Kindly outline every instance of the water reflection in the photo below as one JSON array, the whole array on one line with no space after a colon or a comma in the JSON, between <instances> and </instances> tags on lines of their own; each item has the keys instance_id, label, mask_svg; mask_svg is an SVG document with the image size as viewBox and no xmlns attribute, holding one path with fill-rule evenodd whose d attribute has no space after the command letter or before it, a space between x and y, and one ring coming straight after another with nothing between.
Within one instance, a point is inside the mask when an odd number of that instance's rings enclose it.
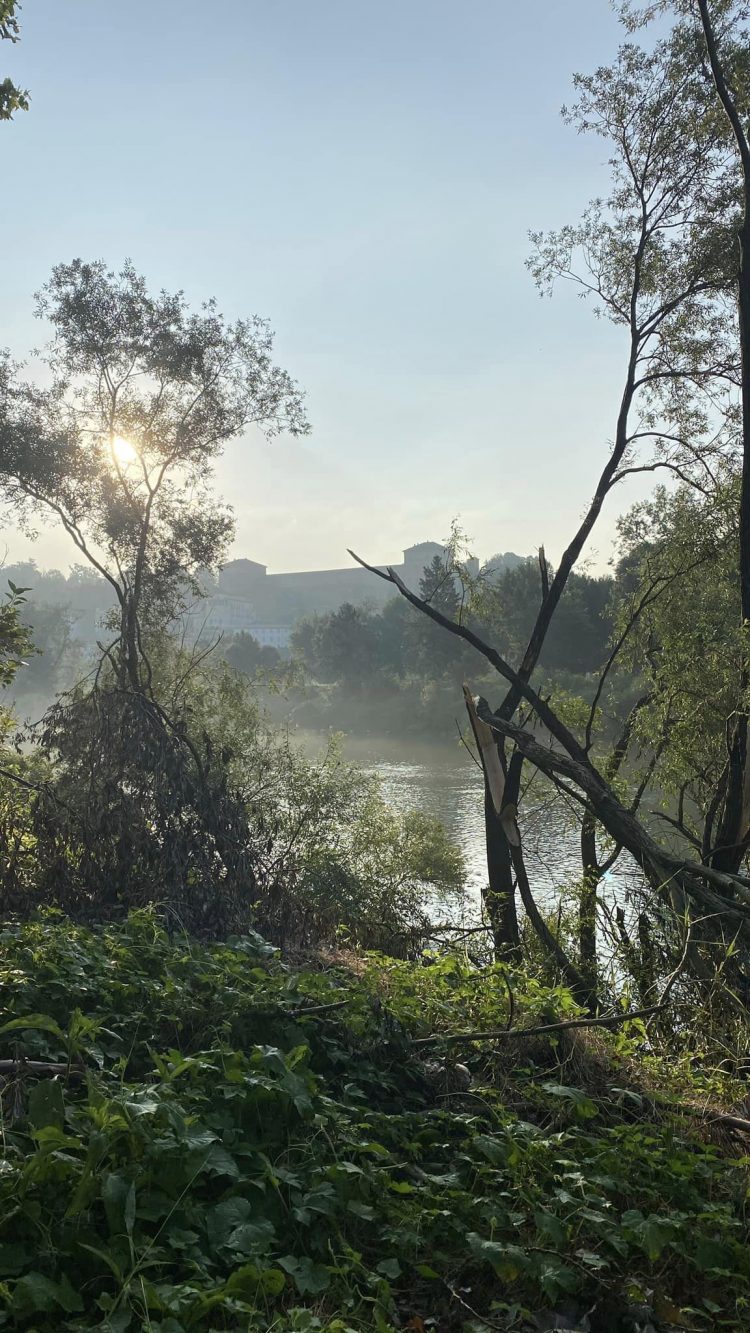
<instances>
[{"instance_id":1,"label":"water reflection","mask_svg":"<svg viewBox=\"0 0 750 1333\"><path fill-rule=\"evenodd\" d=\"M470 901L478 906L482 888L486 881L482 773L458 738L454 746L425 743L410 739L358 737L344 737L344 756L380 777L385 798L398 810L418 809L439 819L465 854ZM560 900L561 893L580 876L580 850L575 819L540 789L538 794L532 790L521 807L525 854L532 887L541 906L552 907ZM638 874L637 866L622 857L609 881L619 898ZM300 737L309 753L321 753L326 740L318 734L305 734Z\"/></svg>"}]
</instances>

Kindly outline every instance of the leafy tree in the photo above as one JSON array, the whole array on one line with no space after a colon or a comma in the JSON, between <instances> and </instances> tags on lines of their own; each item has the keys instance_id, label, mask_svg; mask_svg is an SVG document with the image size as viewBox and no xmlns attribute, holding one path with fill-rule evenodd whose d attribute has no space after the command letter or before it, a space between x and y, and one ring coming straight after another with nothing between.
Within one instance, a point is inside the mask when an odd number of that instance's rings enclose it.
<instances>
[{"instance_id":1,"label":"leafy tree","mask_svg":"<svg viewBox=\"0 0 750 1333\"><path fill-rule=\"evenodd\" d=\"M409 623L407 643L407 652L418 674L428 679L437 680L449 674L456 680L463 676L466 657L458 644L450 640L427 620L412 618ZM430 564L424 568L419 585L421 598L452 619L459 619L462 610L457 575L449 560L436 555Z\"/></svg>"},{"instance_id":2,"label":"leafy tree","mask_svg":"<svg viewBox=\"0 0 750 1333\"><path fill-rule=\"evenodd\" d=\"M25 659L32 647L30 634L21 617L26 600L25 594L28 590L9 582L9 589L0 602L0 687L5 688L12 683L20 667L25 666Z\"/></svg>"},{"instance_id":3,"label":"leafy tree","mask_svg":"<svg viewBox=\"0 0 750 1333\"><path fill-rule=\"evenodd\" d=\"M56 762L55 787L36 808L36 832L59 897L78 909L156 899L169 905L182 923L204 931L224 931L246 919L253 894L252 850L255 844L242 794L230 784L225 762L208 737L191 732L190 720L158 697L146 642L178 615L188 598L200 594L199 571L217 565L233 528L229 512L210 495L211 469L224 444L254 424L269 433L307 430L299 389L271 360L272 335L258 318L227 324L212 303L191 314L182 295L152 294L129 263L116 275L102 263L58 265L38 300L38 311L54 328L46 359L54 380L48 389L24 383L7 357L0 373L0 488L22 524L46 517L61 525L88 566L108 585L114 606L100 669L93 688L81 688L52 707L40 732L44 751Z\"/></svg>"},{"instance_id":4,"label":"leafy tree","mask_svg":"<svg viewBox=\"0 0 750 1333\"><path fill-rule=\"evenodd\" d=\"M61 523L81 555L109 584L117 603L116 670L135 689L147 688L149 668L138 646L147 625L169 623L180 611L188 594L199 595L198 572L218 564L232 531L231 515L209 492L212 465L226 442L256 424L271 436L284 428L296 434L307 430L299 389L271 360L272 337L266 323L258 318L227 324L210 301L199 314L191 314L182 295L152 294L130 264L113 274L102 262L59 264L38 298L37 313L49 319L54 331L45 360L56 381L49 390L22 383L7 357L0 378L0 479L6 499L26 523L39 516Z\"/></svg>"},{"instance_id":5,"label":"leafy tree","mask_svg":"<svg viewBox=\"0 0 750 1333\"><path fill-rule=\"evenodd\" d=\"M17 110L27 110L29 105L28 92L17 87L9 77L0 82L0 120L10 120ZM14 43L18 41L20 35L18 17L20 6L16 0L0 0L0 40L6 40Z\"/></svg>"},{"instance_id":6,"label":"leafy tree","mask_svg":"<svg viewBox=\"0 0 750 1333\"><path fill-rule=\"evenodd\" d=\"M662 9L675 15L674 27L646 49L627 41L612 66L575 79L578 99L566 116L580 131L597 133L611 148L612 187L607 197L593 201L580 224L535 238L532 272L544 291L563 279L574 282L623 333L625 348L623 383L609 449L585 514L552 575L541 557L538 608L519 662L510 663L500 647L407 590L393 570L384 574L421 613L474 647L505 681L507 693L494 708L482 699L474 710L498 741L500 768L492 783L494 812L505 847L504 897L518 891L553 960L588 1003L597 1003L588 928L581 933L578 960L561 948L535 906L516 817L525 764L572 789L583 806L587 848L583 861L598 876L611 861L608 847L628 849L643 869L659 912L683 935L690 917L687 959L694 979L706 978L718 953L737 960L734 938L750 939L745 878L738 873L747 849L744 793L748 768L747 651L737 661L736 712L727 721L729 758L712 798L716 808L709 856L697 857L695 847L655 838L637 814L644 788L640 781L629 794L623 790L626 759L641 704L637 701L609 755L592 758L605 687L629 634L616 636L587 720L569 716L531 683L571 575L608 496L623 478L639 471L669 470L687 484L706 489L740 449L743 462L738 504L740 608L746 625L750 619L750 263L750 148L745 130L750 101L744 4L683 0L672 6L664 1L638 15L625 6L622 17L633 28ZM552 745L535 735L531 724L541 724ZM604 848L596 848L596 826L605 831ZM640 616L634 607L627 631Z\"/></svg>"},{"instance_id":7,"label":"leafy tree","mask_svg":"<svg viewBox=\"0 0 750 1333\"><path fill-rule=\"evenodd\" d=\"M379 665L377 618L367 609L345 603L337 610L322 616L307 618L298 625L292 635L292 650L303 657L316 676L323 681L339 681L354 693L360 691L376 672Z\"/></svg>"},{"instance_id":8,"label":"leafy tree","mask_svg":"<svg viewBox=\"0 0 750 1333\"><path fill-rule=\"evenodd\" d=\"M727 765L727 725L743 706L738 667L745 651L736 563L739 477L727 475L710 495L682 486L670 492L662 488L649 500L634 507L619 524L627 577L618 604L618 630L624 630L636 605L642 608L627 638L618 669L624 674L639 673L644 701L637 714L636 735L650 757L658 756L651 778L667 804L661 815L706 857L711 854L718 804L715 798Z\"/></svg>"},{"instance_id":9,"label":"leafy tree","mask_svg":"<svg viewBox=\"0 0 750 1333\"><path fill-rule=\"evenodd\" d=\"M167 682L177 680L185 696L172 704L190 713L196 724L226 756L230 781L241 783L259 837L255 923L270 940L295 946L334 941L341 930L351 942L401 955L422 947L430 927L430 907L456 905L464 888L463 858L438 822L417 812L395 813L384 801L376 778L347 763L333 741L320 759L310 760L290 742L287 732L278 733L268 726L249 681L206 657L189 673L170 660L176 649L166 643L160 667L166 675L160 693L167 694Z\"/></svg>"},{"instance_id":10,"label":"leafy tree","mask_svg":"<svg viewBox=\"0 0 750 1333\"><path fill-rule=\"evenodd\" d=\"M251 677L262 670L272 671L280 663L281 657L277 649L270 645L261 645L250 633L242 632L233 637L224 650L225 660L236 670Z\"/></svg>"},{"instance_id":11,"label":"leafy tree","mask_svg":"<svg viewBox=\"0 0 750 1333\"><path fill-rule=\"evenodd\" d=\"M612 580L572 572L539 654L539 665L549 670L584 674L597 671L606 658L612 625L609 604L612 591ZM490 631L511 661L520 662L534 624L541 596L540 574L536 562L529 560L501 572L495 579L482 581L474 597L471 608L474 618Z\"/></svg>"},{"instance_id":12,"label":"leafy tree","mask_svg":"<svg viewBox=\"0 0 750 1333\"><path fill-rule=\"evenodd\" d=\"M429 565L425 566L419 583L420 597L453 618L457 617L460 607L460 601L454 574L444 559L436 555Z\"/></svg>"}]
</instances>

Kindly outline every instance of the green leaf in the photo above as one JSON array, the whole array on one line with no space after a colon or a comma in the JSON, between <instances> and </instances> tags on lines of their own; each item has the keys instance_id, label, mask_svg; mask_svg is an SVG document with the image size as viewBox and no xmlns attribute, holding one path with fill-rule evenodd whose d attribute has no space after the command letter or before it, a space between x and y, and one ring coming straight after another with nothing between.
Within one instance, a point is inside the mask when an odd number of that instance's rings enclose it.
<instances>
[{"instance_id":1,"label":"green leaf","mask_svg":"<svg viewBox=\"0 0 750 1333\"><path fill-rule=\"evenodd\" d=\"M390 1280L395 1280L400 1276L402 1271L400 1263L394 1258L390 1258L379 1262L376 1267L376 1271L382 1274Z\"/></svg>"},{"instance_id":2,"label":"green leaf","mask_svg":"<svg viewBox=\"0 0 750 1333\"><path fill-rule=\"evenodd\" d=\"M530 1257L521 1247L497 1242L483 1238L476 1233L468 1233L467 1242L474 1257L491 1265L497 1275L505 1281L513 1281L530 1267Z\"/></svg>"},{"instance_id":3,"label":"green leaf","mask_svg":"<svg viewBox=\"0 0 750 1333\"><path fill-rule=\"evenodd\" d=\"M111 1236L131 1234L134 1215L135 1192L133 1183L119 1173L110 1173L102 1184L101 1195Z\"/></svg>"},{"instance_id":4,"label":"green leaf","mask_svg":"<svg viewBox=\"0 0 750 1333\"><path fill-rule=\"evenodd\" d=\"M136 1208L136 1197L135 1184L131 1182L124 1201L124 1220L125 1230L128 1236L132 1235L135 1218Z\"/></svg>"},{"instance_id":5,"label":"green leaf","mask_svg":"<svg viewBox=\"0 0 750 1333\"><path fill-rule=\"evenodd\" d=\"M278 1268L263 1269L260 1276L260 1281L263 1291L267 1294L273 1296L281 1294L285 1287L285 1282L284 1273Z\"/></svg>"},{"instance_id":6,"label":"green leaf","mask_svg":"<svg viewBox=\"0 0 750 1333\"><path fill-rule=\"evenodd\" d=\"M328 1269L311 1261L305 1257L297 1258L288 1254L277 1261L279 1265L292 1279L300 1295L317 1294L327 1290L330 1285L331 1275Z\"/></svg>"},{"instance_id":7,"label":"green leaf","mask_svg":"<svg viewBox=\"0 0 750 1333\"><path fill-rule=\"evenodd\" d=\"M492 1136L479 1134L473 1139L473 1146L479 1150L486 1159L495 1165L505 1165L508 1161L508 1146L505 1140Z\"/></svg>"},{"instance_id":8,"label":"green leaf","mask_svg":"<svg viewBox=\"0 0 750 1333\"><path fill-rule=\"evenodd\" d=\"M22 1017L15 1018L0 1026L0 1035L11 1032L29 1030L37 1030L49 1032L57 1037L64 1043L65 1035L56 1021L48 1015L39 1013L33 1013Z\"/></svg>"},{"instance_id":9,"label":"green leaf","mask_svg":"<svg viewBox=\"0 0 750 1333\"><path fill-rule=\"evenodd\" d=\"M28 1096L28 1116L30 1125L35 1129L40 1129L51 1125L62 1131L65 1122L63 1089L59 1079L39 1081L30 1088Z\"/></svg>"},{"instance_id":10,"label":"green leaf","mask_svg":"<svg viewBox=\"0 0 750 1333\"><path fill-rule=\"evenodd\" d=\"M68 1313L80 1312L84 1308L82 1300L65 1277L60 1284L53 1281L37 1271L31 1271L16 1281L13 1292L13 1308L18 1314L53 1313L60 1309Z\"/></svg>"},{"instance_id":11,"label":"green leaf","mask_svg":"<svg viewBox=\"0 0 750 1333\"><path fill-rule=\"evenodd\" d=\"M234 1197L220 1203L210 1212L207 1221L207 1230L210 1243L214 1249L227 1249L238 1255L248 1256L267 1253L274 1239L274 1229L272 1223L264 1216L253 1216L253 1205L244 1197Z\"/></svg>"},{"instance_id":12,"label":"green leaf","mask_svg":"<svg viewBox=\"0 0 750 1333\"><path fill-rule=\"evenodd\" d=\"M371 1220L375 1218L376 1214L375 1209L371 1206L355 1200L347 1202L347 1211L364 1220Z\"/></svg>"},{"instance_id":13,"label":"green leaf","mask_svg":"<svg viewBox=\"0 0 750 1333\"><path fill-rule=\"evenodd\" d=\"M555 1246L560 1247L564 1245L567 1237L567 1231L560 1219L555 1214L540 1209L534 1216L535 1223L538 1230L543 1236L549 1238Z\"/></svg>"},{"instance_id":14,"label":"green leaf","mask_svg":"<svg viewBox=\"0 0 750 1333\"><path fill-rule=\"evenodd\" d=\"M81 1241L79 1243L80 1247L94 1255L102 1261L110 1270L120 1285L124 1280L124 1276L120 1268L116 1262L112 1254L89 1243Z\"/></svg>"},{"instance_id":15,"label":"green leaf","mask_svg":"<svg viewBox=\"0 0 750 1333\"><path fill-rule=\"evenodd\" d=\"M540 1085L544 1091L553 1096L571 1103L577 1118L582 1119L589 1119L598 1116L598 1109L594 1102L584 1093L579 1089L550 1082L546 1082Z\"/></svg>"},{"instance_id":16,"label":"green leaf","mask_svg":"<svg viewBox=\"0 0 750 1333\"><path fill-rule=\"evenodd\" d=\"M539 1274L541 1286L548 1297L554 1299L562 1292L571 1292L576 1290L580 1284L580 1279L576 1272L553 1257L549 1258L545 1257L542 1261Z\"/></svg>"},{"instance_id":17,"label":"green leaf","mask_svg":"<svg viewBox=\"0 0 750 1333\"><path fill-rule=\"evenodd\" d=\"M208 1154L202 1163L201 1170L207 1174L229 1177L231 1179L238 1180L241 1176L241 1171L239 1165L229 1152L220 1143L214 1142L211 1147Z\"/></svg>"},{"instance_id":18,"label":"green leaf","mask_svg":"<svg viewBox=\"0 0 750 1333\"><path fill-rule=\"evenodd\" d=\"M416 1264L416 1270L419 1275L427 1279L434 1280L439 1280L439 1275L429 1264Z\"/></svg>"},{"instance_id":19,"label":"green leaf","mask_svg":"<svg viewBox=\"0 0 750 1333\"><path fill-rule=\"evenodd\" d=\"M280 1295L285 1286L284 1273L278 1268L259 1268L256 1264L249 1263L235 1269L228 1279L224 1287L226 1294L253 1302L261 1291L270 1296Z\"/></svg>"}]
</instances>

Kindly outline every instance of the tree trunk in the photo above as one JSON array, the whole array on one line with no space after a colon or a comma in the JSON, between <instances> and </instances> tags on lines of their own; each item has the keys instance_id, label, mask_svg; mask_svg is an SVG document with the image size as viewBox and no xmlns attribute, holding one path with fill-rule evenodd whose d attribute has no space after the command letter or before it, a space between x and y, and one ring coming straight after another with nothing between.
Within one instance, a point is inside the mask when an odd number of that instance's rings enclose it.
<instances>
[{"instance_id":1,"label":"tree trunk","mask_svg":"<svg viewBox=\"0 0 750 1333\"><path fill-rule=\"evenodd\" d=\"M484 903L492 930L496 955L505 959L518 958L520 951L520 946L515 896L515 881L509 845L498 816L495 811L488 783L485 776L485 788L484 803L488 884L483 893Z\"/></svg>"},{"instance_id":2,"label":"tree trunk","mask_svg":"<svg viewBox=\"0 0 750 1333\"><path fill-rule=\"evenodd\" d=\"M587 810L584 814L581 826L581 838L582 878L579 905L579 965L582 973L592 987L596 987L597 971L596 913L597 903L597 892L601 874L596 853L596 821L592 813Z\"/></svg>"},{"instance_id":3,"label":"tree trunk","mask_svg":"<svg viewBox=\"0 0 750 1333\"><path fill-rule=\"evenodd\" d=\"M750 145L733 90L727 82L707 0L697 0L715 87L734 137L742 169L743 220L739 235L740 260L737 284L737 299L741 360L742 435L743 459L739 519L739 568L742 625L745 630L750 626ZM740 670L738 711L729 746L729 767L726 794L711 864L717 869L734 873L740 868L747 847L748 827L745 795L748 754L748 718L745 701L750 676L745 646Z\"/></svg>"},{"instance_id":4,"label":"tree trunk","mask_svg":"<svg viewBox=\"0 0 750 1333\"><path fill-rule=\"evenodd\" d=\"M479 704L486 708L486 700L474 699L466 684L463 688L464 699L484 777L484 805L488 884L483 893L483 900L492 930L496 955L507 958L521 955L515 897L515 879L509 843L501 818L507 800L517 798L506 790L506 777L502 744L487 724L480 719L477 709ZM520 776L520 765L515 765L511 777L513 785L517 787Z\"/></svg>"}]
</instances>

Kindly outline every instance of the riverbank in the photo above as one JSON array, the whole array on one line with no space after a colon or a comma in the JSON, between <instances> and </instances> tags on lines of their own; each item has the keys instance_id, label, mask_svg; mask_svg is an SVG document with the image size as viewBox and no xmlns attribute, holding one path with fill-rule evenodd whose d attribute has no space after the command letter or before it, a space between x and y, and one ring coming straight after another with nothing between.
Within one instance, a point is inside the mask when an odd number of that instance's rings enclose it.
<instances>
[{"instance_id":1,"label":"riverbank","mask_svg":"<svg viewBox=\"0 0 750 1333\"><path fill-rule=\"evenodd\" d=\"M0 1176L0 1325L43 1333L94 1329L194 1333L243 1328L250 1333L474 1332L562 1327L598 1333L747 1327L750 1275L742 1138L706 1122L740 1095L728 1079L691 1074L687 1056L658 1062L639 1020L611 1034L570 1031L445 1044L445 1035L466 1029L528 1028L577 1014L568 992L521 972L495 967L478 972L459 958L447 957L428 967L368 955L318 959L291 970L257 936L210 946L165 935L148 913L102 930L86 930L54 917L2 931L0 1056L6 1060L4 1169ZM58 1065L46 1071L21 1059Z\"/></svg>"}]
</instances>

